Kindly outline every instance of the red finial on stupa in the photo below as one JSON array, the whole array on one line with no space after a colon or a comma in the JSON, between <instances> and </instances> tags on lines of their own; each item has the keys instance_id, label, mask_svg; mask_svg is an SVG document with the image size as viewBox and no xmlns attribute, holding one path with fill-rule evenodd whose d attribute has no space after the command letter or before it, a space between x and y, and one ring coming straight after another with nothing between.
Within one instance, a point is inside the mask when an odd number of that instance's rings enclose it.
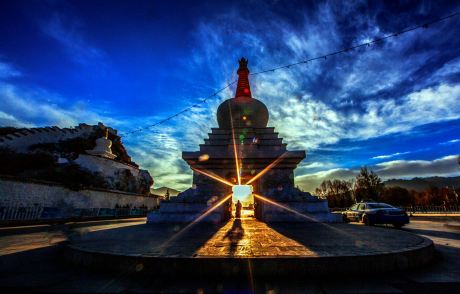
<instances>
[{"instance_id":1,"label":"red finial on stupa","mask_svg":"<svg viewBox=\"0 0 460 294\"><path fill-rule=\"evenodd\" d=\"M239 67L237 72L238 76L238 81L236 91L235 98L242 97L252 97L248 76L249 76L249 71L247 66L248 62L248 60L243 57L239 60Z\"/></svg>"}]
</instances>

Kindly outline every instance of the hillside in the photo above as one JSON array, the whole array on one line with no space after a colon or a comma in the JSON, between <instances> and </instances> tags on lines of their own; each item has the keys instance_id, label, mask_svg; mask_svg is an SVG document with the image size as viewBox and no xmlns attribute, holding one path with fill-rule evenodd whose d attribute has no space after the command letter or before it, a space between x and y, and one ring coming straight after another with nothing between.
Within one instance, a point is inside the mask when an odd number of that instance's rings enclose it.
<instances>
[{"instance_id":1,"label":"hillside","mask_svg":"<svg viewBox=\"0 0 460 294\"><path fill-rule=\"evenodd\" d=\"M176 190L172 188L164 187L160 187L155 189L151 188L151 193L157 195L163 196L165 195L167 190L169 189L170 196L177 196L181 191Z\"/></svg>"},{"instance_id":2,"label":"hillside","mask_svg":"<svg viewBox=\"0 0 460 294\"><path fill-rule=\"evenodd\" d=\"M440 177L414 178L409 180L399 179L394 179L388 180L384 182L385 186L390 187L398 186L409 190L422 191L428 188L433 187L441 188L446 186L450 187L454 187L456 189L460 189L460 176L456 177Z\"/></svg>"}]
</instances>

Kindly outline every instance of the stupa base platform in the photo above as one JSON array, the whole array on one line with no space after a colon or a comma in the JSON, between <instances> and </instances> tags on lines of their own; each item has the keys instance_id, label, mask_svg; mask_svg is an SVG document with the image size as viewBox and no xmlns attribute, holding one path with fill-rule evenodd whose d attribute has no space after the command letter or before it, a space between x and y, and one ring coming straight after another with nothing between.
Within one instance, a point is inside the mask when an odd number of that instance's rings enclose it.
<instances>
[{"instance_id":1,"label":"stupa base platform","mask_svg":"<svg viewBox=\"0 0 460 294\"><path fill-rule=\"evenodd\" d=\"M384 227L370 227L354 224L301 223L268 224L251 218L232 219L225 224L199 223L182 230L186 225L162 224L146 224L101 231L96 231L73 237L67 247L66 256L73 263L103 270L113 270L123 272L150 272L157 275L166 275L171 277L179 275L196 276L233 276L246 275L261 276L298 275L367 274L417 268L431 261L434 256L434 246L431 240L405 231Z\"/></svg>"},{"instance_id":2,"label":"stupa base platform","mask_svg":"<svg viewBox=\"0 0 460 294\"><path fill-rule=\"evenodd\" d=\"M309 222L318 223L316 222L325 223L343 223L343 218L342 214L326 212L308 213L308 212L297 215L293 215L292 213L276 212L272 213L268 212L263 215L263 221L269 223L275 223L279 222L286 223Z\"/></svg>"},{"instance_id":3,"label":"stupa base platform","mask_svg":"<svg viewBox=\"0 0 460 294\"><path fill-rule=\"evenodd\" d=\"M180 202L162 202L161 205L160 210L152 212L147 215L147 223L151 224L160 223L189 223L196 219L205 213L211 206L206 203ZM228 220L225 216L224 206L222 206L217 208L200 220L200 222L207 222L216 224Z\"/></svg>"},{"instance_id":4,"label":"stupa base platform","mask_svg":"<svg viewBox=\"0 0 460 294\"><path fill-rule=\"evenodd\" d=\"M149 213L147 216L147 224L178 223L189 223L198 218L203 213L195 212L182 212L178 211L178 212L165 213L155 212ZM211 213L200 220L202 222L207 222L216 224L222 222L223 220L222 214L218 213Z\"/></svg>"},{"instance_id":5,"label":"stupa base platform","mask_svg":"<svg viewBox=\"0 0 460 294\"><path fill-rule=\"evenodd\" d=\"M300 222L343 223L343 215L339 213L330 213L328 206L327 201L320 201L312 197L313 200L308 201L289 201L287 202L277 201L283 208L273 205L265 203L258 209L257 215L260 220L268 223L285 222Z\"/></svg>"}]
</instances>

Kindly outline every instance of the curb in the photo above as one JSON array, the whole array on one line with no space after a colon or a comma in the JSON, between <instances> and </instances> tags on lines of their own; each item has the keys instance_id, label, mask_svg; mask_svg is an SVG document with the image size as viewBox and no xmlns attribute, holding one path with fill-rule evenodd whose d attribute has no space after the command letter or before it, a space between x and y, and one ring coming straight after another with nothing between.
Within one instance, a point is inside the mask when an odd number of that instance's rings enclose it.
<instances>
[{"instance_id":1,"label":"curb","mask_svg":"<svg viewBox=\"0 0 460 294\"><path fill-rule=\"evenodd\" d=\"M460 223L447 223L443 225L445 226L452 229L460 230Z\"/></svg>"},{"instance_id":2,"label":"curb","mask_svg":"<svg viewBox=\"0 0 460 294\"><path fill-rule=\"evenodd\" d=\"M147 215L133 215L123 216L112 216L90 217L84 217L64 218L58 219L36 220L18 221L14 220L10 221L0 221L0 228L10 228L30 226L45 225L54 225L70 223L81 223L93 221L102 221L130 219L141 218L145 218Z\"/></svg>"}]
</instances>

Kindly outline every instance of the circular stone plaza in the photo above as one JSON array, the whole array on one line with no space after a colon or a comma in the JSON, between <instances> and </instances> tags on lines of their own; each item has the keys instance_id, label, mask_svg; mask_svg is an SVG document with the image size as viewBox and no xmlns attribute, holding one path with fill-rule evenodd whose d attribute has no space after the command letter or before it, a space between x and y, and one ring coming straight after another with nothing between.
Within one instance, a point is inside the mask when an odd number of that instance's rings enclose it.
<instances>
[{"instance_id":1,"label":"circular stone plaza","mask_svg":"<svg viewBox=\"0 0 460 294\"><path fill-rule=\"evenodd\" d=\"M285 223L267 224L250 217L243 217L223 224L199 223L177 236L183 227L172 224L156 225L144 224L114 229L97 231L74 237L68 246L66 256L74 263L102 270L131 271L151 272L167 276L181 275L216 276L252 275L257 276L304 275L359 274L387 272L416 268L429 262L434 257L434 247L431 240L405 231L380 227L371 227L348 224L302 223Z\"/></svg>"},{"instance_id":2,"label":"circular stone plaza","mask_svg":"<svg viewBox=\"0 0 460 294\"><path fill-rule=\"evenodd\" d=\"M342 223L342 215L329 212L328 202L294 187L294 170L299 162L305 158L305 151L288 151L285 144L272 127L267 127L269 116L267 108L262 102L252 97L249 81L248 61L243 58L239 61L238 82L235 97L224 101L219 107L217 113L218 128L214 128L197 152L183 152L183 158L193 170L193 187L183 192L172 200L161 202L160 210L149 214L147 223L120 227L108 230L98 230L72 235L66 249L66 257L77 264L97 269L125 272L149 272L170 277L179 275L208 277L213 276L309 276L337 274L363 274L388 272L418 268L431 261L434 256L434 245L430 239L402 230L388 228ZM236 201L242 202L245 209L241 217L233 218Z\"/></svg>"}]
</instances>

